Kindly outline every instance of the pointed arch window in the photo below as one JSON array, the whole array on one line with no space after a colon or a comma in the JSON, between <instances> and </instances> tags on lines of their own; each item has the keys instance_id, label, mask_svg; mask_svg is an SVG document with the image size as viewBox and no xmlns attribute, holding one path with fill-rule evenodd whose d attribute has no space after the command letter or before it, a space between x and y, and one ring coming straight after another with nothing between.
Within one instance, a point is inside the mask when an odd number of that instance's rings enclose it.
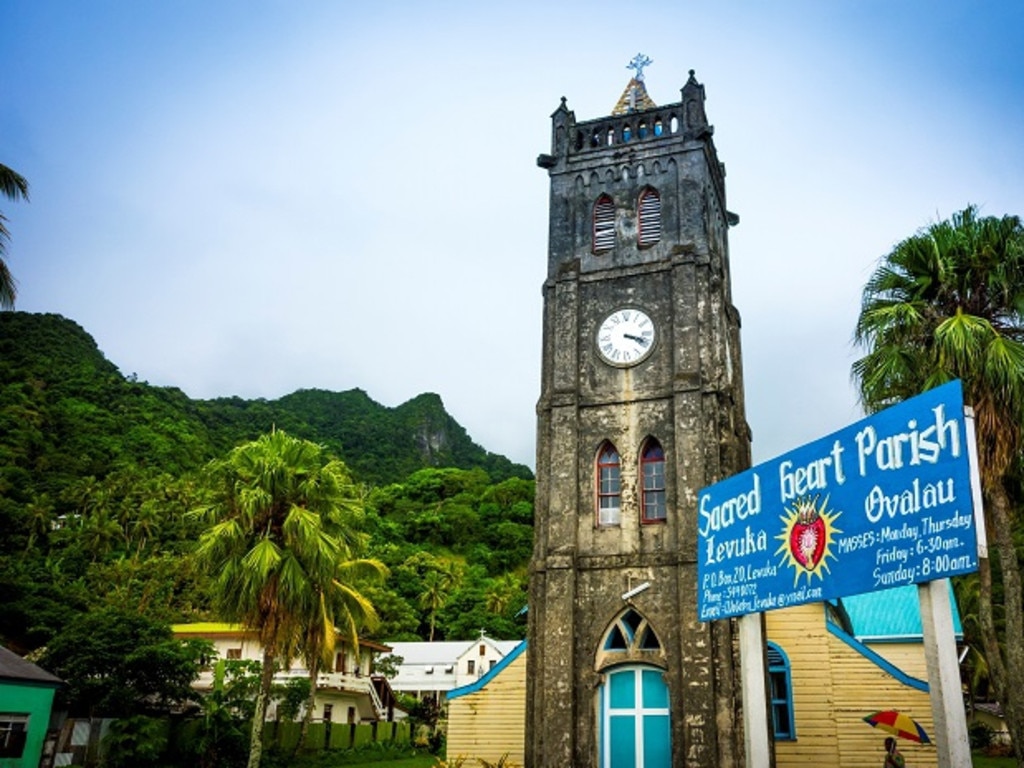
<instances>
[{"instance_id":1,"label":"pointed arch window","mask_svg":"<svg viewBox=\"0 0 1024 768\"><path fill-rule=\"evenodd\" d=\"M606 442L602 447L598 455L596 471L597 491L597 508L598 524L602 526L610 526L619 525L621 521L621 466L619 453L611 443Z\"/></svg>"},{"instance_id":2,"label":"pointed arch window","mask_svg":"<svg viewBox=\"0 0 1024 768\"><path fill-rule=\"evenodd\" d=\"M602 647L605 651L661 651L661 645L654 631L643 616L634 609L630 608L621 614L613 623L606 633Z\"/></svg>"},{"instance_id":3,"label":"pointed arch window","mask_svg":"<svg viewBox=\"0 0 1024 768\"><path fill-rule=\"evenodd\" d=\"M767 642L767 651L771 706L775 740L796 740L792 694L791 668L788 658L779 646L771 642Z\"/></svg>"},{"instance_id":4,"label":"pointed arch window","mask_svg":"<svg viewBox=\"0 0 1024 768\"><path fill-rule=\"evenodd\" d=\"M615 207L611 198L607 195L601 195L595 203L593 213L593 245L592 249L595 254L603 253L612 249L615 244Z\"/></svg>"},{"instance_id":5,"label":"pointed arch window","mask_svg":"<svg viewBox=\"0 0 1024 768\"><path fill-rule=\"evenodd\" d=\"M642 510L641 522L646 523L657 523L664 522L667 518L665 471L665 456L661 445L656 439L650 438L645 442L641 452Z\"/></svg>"},{"instance_id":6,"label":"pointed arch window","mask_svg":"<svg viewBox=\"0 0 1024 768\"><path fill-rule=\"evenodd\" d=\"M641 192L638 203L639 217L639 224L638 243L640 247L650 246L658 242L661 237L661 203L659 193L650 187Z\"/></svg>"}]
</instances>

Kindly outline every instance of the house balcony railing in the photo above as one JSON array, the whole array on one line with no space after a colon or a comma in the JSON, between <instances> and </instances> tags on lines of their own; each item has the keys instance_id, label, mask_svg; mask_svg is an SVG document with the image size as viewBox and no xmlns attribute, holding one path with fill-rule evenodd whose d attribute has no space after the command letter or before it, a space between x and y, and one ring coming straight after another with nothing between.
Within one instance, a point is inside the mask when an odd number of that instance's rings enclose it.
<instances>
[{"instance_id":1,"label":"house balcony railing","mask_svg":"<svg viewBox=\"0 0 1024 768\"><path fill-rule=\"evenodd\" d=\"M388 710L381 700L371 678L367 676L348 673L330 672L318 674L317 685L318 690L329 690L350 693L368 698L378 719L387 719ZM274 682L280 684L296 678L308 678L308 669L294 666L286 670L280 670L274 674ZM192 685L199 690L208 690L213 687L214 675L212 670L203 670Z\"/></svg>"}]
</instances>

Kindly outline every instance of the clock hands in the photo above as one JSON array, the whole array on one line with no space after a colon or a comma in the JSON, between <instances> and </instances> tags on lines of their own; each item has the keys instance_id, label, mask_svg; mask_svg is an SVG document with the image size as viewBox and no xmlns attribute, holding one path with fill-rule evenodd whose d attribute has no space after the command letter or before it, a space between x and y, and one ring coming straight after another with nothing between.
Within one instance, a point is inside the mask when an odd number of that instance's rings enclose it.
<instances>
[{"instance_id":1,"label":"clock hands","mask_svg":"<svg viewBox=\"0 0 1024 768\"><path fill-rule=\"evenodd\" d=\"M645 347L650 343L648 339L638 336L626 333L624 333L623 336L625 338L633 341Z\"/></svg>"}]
</instances>

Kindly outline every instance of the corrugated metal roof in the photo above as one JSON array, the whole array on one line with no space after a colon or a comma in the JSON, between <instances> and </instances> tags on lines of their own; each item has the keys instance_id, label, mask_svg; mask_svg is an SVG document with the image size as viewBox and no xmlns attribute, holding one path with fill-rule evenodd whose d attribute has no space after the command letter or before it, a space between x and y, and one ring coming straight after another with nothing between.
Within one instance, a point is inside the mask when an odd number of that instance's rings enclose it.
<instances>
[{"instance_id":1,"label":"corrugated metal roof","mask_svg":"<svg viewBox=\"0 0 1024 768\"><path fill-rule=\"evenodd\" d=\"M923 634L917 585L906 585L900 587L842 598L843 605L851 621L855 637L862 642L916 642L922 640ZM950 585L950 597L953 616L954 632L959 639L963 632L960 618Z\"/></svg>"},{"instance_id":2,"label":"corrugated metal roof","mask_svg":"<svg viewBox=\"0 0 1024 768\"><path fill-rule=\"evenodd\" d=\"M403 665L427 664L444 665L453 664L467 649L483 642L493 646L503 656L513 650L522 641L516 640L511 641L495 640L485 637L472 640L433 642L394 642L389 644L394 655L403 657Z\"/></svg>"}]
</instances>

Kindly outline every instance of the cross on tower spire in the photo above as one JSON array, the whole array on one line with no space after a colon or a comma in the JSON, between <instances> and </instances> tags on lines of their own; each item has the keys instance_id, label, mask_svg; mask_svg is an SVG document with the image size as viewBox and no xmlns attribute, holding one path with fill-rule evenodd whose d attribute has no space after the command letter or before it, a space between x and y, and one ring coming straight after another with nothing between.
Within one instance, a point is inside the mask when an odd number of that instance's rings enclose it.
<instances>
[{"instance_id":1,"label":"cross on tower spire","mask_svg":"<svg viewBox=\"0 0 1024 768\"><path fill-rule=\"evenodd\" d=\"M635 80L642 82L644 80L643 73L643 69L653 63L651 59L639 52L626 66L627 68L636 70Z\"/></svg>"}]
</instances>

